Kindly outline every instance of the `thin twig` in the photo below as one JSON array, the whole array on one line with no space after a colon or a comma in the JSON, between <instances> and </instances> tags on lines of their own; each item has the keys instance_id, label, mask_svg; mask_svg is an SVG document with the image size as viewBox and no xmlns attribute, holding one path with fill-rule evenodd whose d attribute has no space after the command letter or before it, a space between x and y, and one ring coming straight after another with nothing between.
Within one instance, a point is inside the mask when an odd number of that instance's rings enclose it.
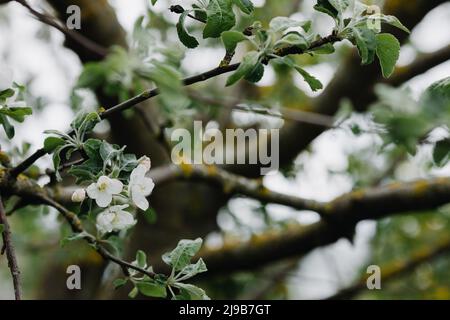
<instances>
[{"instance_id":1,"label":"thin twig","mask_svg":"<svg viewBox=\"0 0 450 320\"><path fill-rule=\"evenodd\" d=\"M156 274L152 271L146 270L121 259L113 255L101 245L101 243L92 235L86 232L83 227L81 221L76 214L70 211L62 205L48 196L40 195L34 195L40 200L42 204L45 204L57 209L69 224L71 226L73 233L84 233L83 239L95 248L96 251L106 260L112 261L121 267L125 275L128 276L129 274L128 269L132 269L137 271L143 274L153 278Z\"/></svg>"},{"instance_id":2,"label":"thin twig","mask_svg":"<svg viewBox=\"0 0 450 320\"><path fill-rule=\"evenodd\" d=\"M158 88L145 90L145 91L135 96L108 109L100 114L101 119L105 119L115 113L123 111L133 107L141 103L158 95L160 92ZM239 63L217 67L211 70L195 76L187 78L182 81L185 86L189 86L196 83L205 81L220 75L234 71L240 66L240 63ZM316 40L311 45L306 51L295 47L289 47L283 48L277 51L275 55L284 56L291 54L301 54L328 43L333 43L341 40L337 35L333 34L330 36ZM36 161L48 153L42 147L16 167L11 170L10 175L14 178L24 171Z\"/></svg>"},{"instance_id":3,"label":"thin twig","mask_svg":"<svg viewBox=\"0 0 450 320\"><path fill-rule=\"evenodd\" d=\"M0 197L0 224L2 224L4 229L2 233L3 242L3 246L1 252L2 254L6 252L6 256L8 261L8 265L12 276L14 289L15 299L17 300L21 300L21 288L20 271L17 262L16 256L15 249L12 242L11 236L11 232L9 224L7 220L6 213L3 204L1 196Z\"/></svg>"},{"instance_id":4,"label":"thin twig","mask_svg":"<svg viewBox=\"0 0 450 320\"><path fill-rule=\"evenodd\" d=\"M37 19L43 23L55 28L88 50L95 54L100 58L104 58L108 54L108 50L94 42L88 38L77 32L73 30L68 29L64 24L58 23L55 18L45 14L39 12L30 6L26 0L13 0L15 1L23 6Z\"/></svg>"},{"instance_id":5,"label":"thin twig","mask_svg":"<svg viewBox=\"0 0 450 320\"><path fill-rule=\"evenodd\" d=\"M262 104L258 104L262 107L255 107L238 104L232 101L226 101L201 95L193 91L188 91L189 98L214 106L215 105L240 111L253 113L297 122L309 124L332 129L337 128L334 124L335 120L333 117L307 111L293 109L281 107L274 110Z\"/></svg>"}]
</instances>

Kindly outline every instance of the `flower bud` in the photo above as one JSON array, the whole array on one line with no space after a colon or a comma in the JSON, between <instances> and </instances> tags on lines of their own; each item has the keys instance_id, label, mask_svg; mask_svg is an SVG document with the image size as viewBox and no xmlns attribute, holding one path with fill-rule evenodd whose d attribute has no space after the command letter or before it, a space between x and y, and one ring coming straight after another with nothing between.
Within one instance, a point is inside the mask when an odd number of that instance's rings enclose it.
<instances>
[{"instance_id":1,"label":"flower bud","mask_svg":"<svg viewBox=\"0 0 450 320\"><path fill-rule=\"evenodd\" d=\"M86 193L84 189L76 189L72 195L71 200L74 202L83 202L85 198L86 194Z\"/></svg>"},{"instance_id":2,"label":"flower bud","mask_svg":"<svg viewBox=\"0 0 450 320\"><path fill-rule=\"evenodd\" d=\"M143 165L146 169L146 171L149 171L151 167L151 162L150 158L146 156L142 156L138 161L139 166L140 165Z\"/></svg>"}]
</instances>

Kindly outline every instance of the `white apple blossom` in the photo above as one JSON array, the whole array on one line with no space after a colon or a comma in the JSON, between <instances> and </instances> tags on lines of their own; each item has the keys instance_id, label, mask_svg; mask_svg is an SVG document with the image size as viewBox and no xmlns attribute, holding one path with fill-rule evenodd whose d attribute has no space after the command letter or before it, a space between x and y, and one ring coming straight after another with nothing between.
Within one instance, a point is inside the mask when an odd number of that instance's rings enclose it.
<instances>
[{"instance_id":1,"label":"white apple blossom","mask_svg":"<svg viewBox=\"0 0 450 320\"><path fill-rule=\"evenodd\" d=\"M142 165L147 169L145 170L149 171L151 167L151 162L150 158L146 156L142 156L139 160L138 158L138 165Z\"/></svg>"},{"instance_id":2,"label":"white apple blossom","mask_svg":"<svg viewBox=\"0 0 450 320\"><path fill-rule=\"evenodd\" d=\"M107 207L112 201L113 195L121 194L123 187L122 182L116 179L112 179L106 176L101 176L96 183L93 183L86 188L89 198L94 199L99 207Z\"/></svg>"},{"instance_id":3,"label":"white apple blossom","mask_svg":"<svg viewBox=\"0 0 450 320\"><path fill-rule=\"evenodd\" d=\"M71 200L74 202L83 202L85 198L86 194L85 190L80 188L80 189L75 190L73 194L72 195Z\"/></svg>"},{"instance_id":4,"label":"white apple blossom","mask_svg":"<svg viewBox=\"0 0 450 320\"><path fill-rule=\"evenodd\" d=\"M144 175L149 171L149 167L142 164L139 164L132 172L130 176L129 189L129 193L134 204L139 208L144 211L148 209L149 204L146 198L150 195L155 185L152 179Z\"/></svg>"},{"instance_id":5,"label":"white apple blossom","mask_svg":"<svg viewBox=\"0 0 450 320\"><path fill-rule=\"evenodd\" d=\"M132 227L136 222L132 214L124 210L129 205L116 205L110 207L104 211L99 214L96 219L96 226L98 231L103 234L115 231L120 231Z\"/></svg>"}]
</instances>

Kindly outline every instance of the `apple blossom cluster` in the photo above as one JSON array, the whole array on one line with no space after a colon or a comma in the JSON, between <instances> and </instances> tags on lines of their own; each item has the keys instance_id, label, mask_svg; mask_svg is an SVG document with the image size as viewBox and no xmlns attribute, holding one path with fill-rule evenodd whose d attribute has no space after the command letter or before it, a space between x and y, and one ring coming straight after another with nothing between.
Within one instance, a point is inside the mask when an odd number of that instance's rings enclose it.
<instances>
[{"instance_id":1,"label":"apple blossom cluster","mask_svg":"<svg viewBox=\"0 0 450 320\"><path fill-rule=\"evenodd\" d=\"M98 207L107 209L98 214L96 220L97 230L102 234L124 230L133 226L136 222L133 216L130 212L125 210L131 206L134 206L144 211L149 208L149 203L146 198L151 194L155 185L152 179L145 176L151 167L151 161L146 155L138 160L138 164L132 171L130 175L128 185L124 186L123 182L116 178L111 178L106 175L101 175L97 181L91 183L86 189L80 188L74 191L72 198L72 202L83 202L87 197L95 201ZM116 200L123 204L115 205Z\"/></svg>"}]
</instances>

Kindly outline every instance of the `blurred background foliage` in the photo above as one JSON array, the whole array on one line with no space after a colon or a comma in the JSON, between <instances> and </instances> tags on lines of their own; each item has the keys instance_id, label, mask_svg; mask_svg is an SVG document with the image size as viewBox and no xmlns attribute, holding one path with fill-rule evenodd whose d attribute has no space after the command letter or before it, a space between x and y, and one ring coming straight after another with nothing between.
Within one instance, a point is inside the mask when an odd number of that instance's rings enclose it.
<instances>
[{"instance_id":1,"label":"blurred background foliage","mask_svg":"<svg viewBox=\"0 0 450 320\"><path fill-rule=\"evenodd\" d=\"M154 10L147 1L109 1L128 33L129 50L118 48L104 62L83 64L68 50L63 48L63 38L59 33L33 20L23 9L13 5L0 6L0 55L3 62L17 70L17 77L29 88L27 99L42 123L38 125L18 125L19 137L24 143L10 143L0 135L2 149L12 150L13 160L30 153L28 141L34 146L42 137L41 133L51 121L63 129L74 113L85 108L95 109L98 105L91 90L124 100L148 87L151 80L158 84L159 74L145 68L148 57L154 55L163 60L182 76L195 74L214 66L223 56L221 42L214 40L203 41L201 50L185 52L179 43L175 31L176 16L164 9L176 1L161 1ZM447 164L450 149L448 129L450 111L448 83L441 86L444 103L431 97L425 90L428 86L450 74L450 65L446 62L423 74L419 74L398 89L382 83L376 86L377 101L363 114L349 100L335 101L341 109L332 119L337 125L320 136L290 164L281 168L277 176L266 179L266 186L283 191L294 190L302 195L320 200L329 200L353 189L383 185L393 182L448 175L450 168ZM266 298L270 299L325 298L365 277L367 265L394 266L447 240L450 233L450 208L446 206L431 212L413 213L359 225L353 244L344 240L293 260L279 262L261 270L218 276L201 280L201 285L213 299ZM236 111L231 112L231 118L221 107L224 101L247 101L246 105L269 106L275 111L281 107L304 111L315 111L310 101L320 93L312 93L292 71L280 66L269 67L263 80L257 84L243 83L223 94L223 79L213 79L197 86L193 92L217 100L207 103L179 92L175 76L165 74L167 93L158 99L164 125L190 127L194 118L225 127L269 127L284 124L282 120ZM52 286L52 273L69 264L103 266L103 262L86 246L77 242L60 249L60 240L69 234L69 230L53 210L39 206L28 206L17 211L10 219L14 230L14 241L19 252L26 298L45 297L44 291L52 292L51 296L65 295L57 286ZM307 225L318 220L317 215L311 212L301 212L235 196L221 208L217 216L218 227L209 233L206 242L212 245L256 238L262 233L289 229L293 225ZM442 254L407 273L382 284L382 290L357 292L353 298L372 299L450 299L450 254ZM404 44L399 65L403 67L424 53L429 42L436 41L433 51L447 46L449 37L450 5L444 1L442 5L433 10L413 32L411 39ZM297 19L312 18L319 33L326 36L332 21L312 10L313 1L283 0L257 0L254 18L266 24L274 16L290 16ZM337 45L334 56L298 56L296 60L327 85L352 51L346 43ZM10 41L19 42L31 41L38 55L29 63L39 63L38 59L44 59L43 68L55 63L56 68L47 71L18 64L24 56L23 47L12 45ZM103 297L104 282L94 282L93 278L106 279L107 275L95 269L83 278L83 286L93 292L95 297ZM5 258L0 258L0 298L10 298L12 290ZM22 32L12 34L13 39L6 37L22 20L24 24ZM164 212L156 212L155 218L143 223L156 226ZM242 16L237 25L241 29L250 23L250 18ZM108 136L109 125L98 129L98 136ZM50 9L44 1L31 1L38 7ZM49 164L48 159L39 163L36 174ZM199 27L193 22L189 27L194 34L199 33ZM46 83L45 76L53 72L53 80ZM131 119L136 113L130 110L124 115ZM11 199L6 210L12 209L15 202ZM408 11L410 1L401 1ZM354 82L354 90L359 90L359 82ZM195 211L195 204L187 209ZM441 32L445 41L438 37Z\"/></svg>"}]
</instances>

